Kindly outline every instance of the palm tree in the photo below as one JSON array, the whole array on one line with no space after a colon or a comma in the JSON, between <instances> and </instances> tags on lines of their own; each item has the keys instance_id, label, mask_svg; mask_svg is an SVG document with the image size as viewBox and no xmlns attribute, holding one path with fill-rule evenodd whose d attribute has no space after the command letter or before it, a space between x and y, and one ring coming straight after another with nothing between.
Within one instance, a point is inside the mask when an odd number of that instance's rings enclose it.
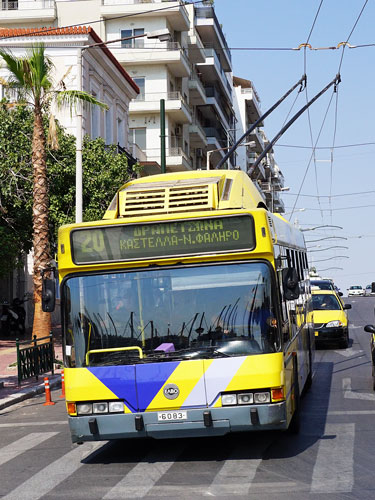
<instances>
[{"instance_id":1,"label":"palm tree","mask_svg":"<svg viewBox=\"0 0 375 500\"><path fill-rule=\"evenodd\" d=\"M17 90L17 104L30 106L34 114L34 123L32 143L33 191L33 240L34 256L33 279L34 290L33 294L34 304L34 311L33 334L39 337L46 337L51 331L51 320L50 313L43 312L41 303L42 293L42 283L41 270L48 268L51 263L48 216L49 210L48 182L46 166L46 147L47 141L43 123L44 114L49 113L52 105L56 105L56 107L69 106L71 111L80 102L85 102L91 105L98 105L106 109L106 105L96 100L91 94L78 90L65 90L63 79L54 87L53 80L54 65L50 59L45 53L44 44L34 45L23 57L16 57L9 51L0 49L0 54L10 75L6 85ZM55 124L55 119L51 116L50 123L49 142L54 143L54 137L53 128Z\"/></svg>"}]
</instances>

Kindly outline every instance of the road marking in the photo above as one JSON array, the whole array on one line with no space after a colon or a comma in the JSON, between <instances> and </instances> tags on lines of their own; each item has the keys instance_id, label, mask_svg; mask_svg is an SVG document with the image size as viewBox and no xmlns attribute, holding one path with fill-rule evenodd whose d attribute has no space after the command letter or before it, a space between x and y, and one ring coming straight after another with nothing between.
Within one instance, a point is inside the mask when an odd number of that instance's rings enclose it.
<instances>
[{"instance_id":1,"label":"road marking","mask_svg":"<svg viewBox=\"0 0 375 500\"><path fill-rule=\"evenodd\" d=\"M325 431L326 440L323 436L319 444L317 459L313 471L310 493L338 493L351 492L354 484L354 477L353 466L355 427L355 423L343 424L326 424ZM330 439L331 435L334 438Z\"/></svg>"},{"instance_id":2,"label":"road marking","mask_svg":"<svg viewBox=\"0 0 375 500\"><path fill-rule=\"evenodd\" d=\"M351 357L364 352L362 351L364 350L358 350L352 348L352 347L350 348L345 349L341 350L335 350L334 352L341 355L345 357Z\"/></svg>"},{"instance_id":3,"label":"road marking","mask_svg":"<svg viewBox=\"0 0 375 500\"><path fill-rule=\"evenodd\" d=\"M252 482L255 476L258 467L261 463L263 459L251 459L247 458L239 459L235 459L241 451L249 452L249 446L246 447L242 446L236 448L228 459L226 460L221 468L214 478L209 488L204 494L206 496L227 496L232 494L241 495L247 495Z\"/></svg>"},{"instance_id":4,"label":"road marking","mask_svg":"<svg viewBox=\"0 0 375 500\"><path fill-rule=\"evenodd\" d=\"M77 470L83 465L82 461L97 449L103 445L103 442L96 442L94 443L86 443L82 446L78 446L34 475L8 494L1 498L4 500L18 500L22 498L22 500L38 500L49 492Z\"/></svg>"},{"instance_id":5,"label":"road marking","mask_svg":"<svg viewBox=\"0 0 375 500\"><path fill-rule=\"evenodd\" d=\"M58 434L58 432L48 432L44 433L32 433L17 440L8 445L1 448L0 451L0 466L7 462L15 458L19 455L27 451L40 444L46 440Z\"/></svg>"},{"instance_id":6,"label":"road marking","mask_svg":"<svg viewBox=\"0 0 375 500\"><path fill-rule=\"evenodd\" d=\"M175 462L178 455L180 455L182 450L177 446L176 449L163 451L163 460L160 462L160 449L151 452L139 463L102 498L106 500L124 498L143 498L153 487L156 483L168 470Z\"/></svg>"},{"instance_id":7,"label":"road marking","mask_svg":"<svg viewBox=\"0 0 375 500\"><path fill-rule=\"evenodd\" d=\"M343 378L342 380L342 384L344 392L344 398L351 399L358 399L362 400L375 401L375 394L365 393L356 392L352 391L351 384L351 379L349 378Z\"/></svg>"},{"instance_id":8,"label":"road marking","mask_svg":"<svg viewBox=\"0 0 375 500\"><path fill-rule=\"evenodd\" d=\"M42 427L40 426L61 425L66 425L69 423L68 422L64 420L65 421L57 421L37 422L33 422L13 423L2 423L0 424L0 428L19 427L35 426Z\"/></svg>"}]
</instances>

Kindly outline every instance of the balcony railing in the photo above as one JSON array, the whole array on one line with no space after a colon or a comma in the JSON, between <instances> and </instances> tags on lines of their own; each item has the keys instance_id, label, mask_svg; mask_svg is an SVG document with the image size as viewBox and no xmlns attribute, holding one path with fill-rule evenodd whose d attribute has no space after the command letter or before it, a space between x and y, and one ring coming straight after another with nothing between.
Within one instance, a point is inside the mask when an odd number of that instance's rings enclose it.
<instances>
[{"instance_id":1,"label":"balcony railing","mask_svg":"<svg viewBox=\"0 0 375 500\"><path fill-rule=\"evenodd\" d=\"M196 17L199 18L205 18L207 19L212 18L214 21L217 30L220 36L223 45L223 49L225 52L229 60L232 61L231 56L231 54L224 35L219 22L217 18L213 7L203 7L201 8L197 8L195 9Z\"/></svg>"},{"instance_id":2,"label":"balcony railing","mask_svg":"<svg viewBox=\"0 0 375 500\"><path fill-rule=\"evenodd\" d=\"M203 129L207 137L212 137L216 138L219 143L221 147L226 147L226 138L220 135L216 128L212 127L204 127L204 129Z\"/></svg>"},{"instance_id":3,"label":"balcony railing","mask_svg":"<svg viewBox=\"0 0 375 500\"><path fill-rule=\"evenodd\" d=\"M231 94L232 96L232 90L220 61L219 57L214 48L205 47L204 51L207 59L207 57L213 57L217 68L223 79L223 82L226 86L230 96Z\"/></svg>"},{"instance_id":4,"label":"balcony railing","mask_svg":"<svg viewBox=\"0 0 375 500\"><path fill-rule=\"evenodd\" d=\"M37 0L33 2L22 1L14 0L3 0L1 4L1 10L7 11L12 10L32 10L43 9L45 8L50 9L55 6L55 0Z\"/></svg>"},{"instance_id":5,"label":"balcony railing","mask_svg":"<svg viewBox=\"0 0 375 500\"><path fill-rule=\"evenodd\" d=\"M184 104L188 109L189 107L185 99L179 91L176 91L172 92L149 93L139 94L135 101L140 102L138 101L149 102L157 102L161 100L161 99L170 100L177 100L182 101L183 105Z\"/></svg>"}]
</instances>

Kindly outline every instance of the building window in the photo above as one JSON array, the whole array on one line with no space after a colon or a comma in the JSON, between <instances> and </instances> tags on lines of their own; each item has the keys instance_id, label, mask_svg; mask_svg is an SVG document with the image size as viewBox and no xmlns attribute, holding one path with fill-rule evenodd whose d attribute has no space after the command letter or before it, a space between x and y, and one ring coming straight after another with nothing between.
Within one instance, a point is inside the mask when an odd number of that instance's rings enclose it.
<instances>
[{"instance_id":1,"label":"building window","mask_svg":"<svg viewBox=\"0 0 375 500\"><path fill-rule=\"evenodd\" d=\"M142 38L137 39L121 40L121 48L143 48L144 46L144 41L145 40ZM144 29L142 28L136 28L138 29L133 29L121 30L121 38L129 38L135 36L143 35L144 33Z\"/></svg>"},{"instance_id":2,"label":"building window","mask_svg":"<svg viewBox=\"0 0 375 500\"><path fill-rule=\"evenodd\" d=\"M140 149L144 151L146 150L146 128L133 128L129 130L130 134L130 139L132 143L137 144Z\"/></svg>"},{"instance_id":3,"label":"building window","mask_svg":"<svg viewBox=\"0 0 375 500\"><path fill-rule=\"evenodd\" d=\"M138 95L136 99L140 100L144 100L145 98L145 77L140 77L136 78L133 78L134 81L139 88L140 89L140 93Z\"/></svg>"},{"instance_id":4,"label":"building window","mask_svg":"<svg viewBox=\"0 0 375 500\"><path fill-rule=\"evenodd\" d=\"M91 138L94 139L98 138L100 135L100 110L98 106L92 104L91 109L91 114L90 112L91 121L90 126L91 124ZM97 99L98 98L96 93L95 92L91 92L93 96Z\"/></svg>"},{"instance_id":5,"label":"building window","mask_svg":"<svg viewBox=\"0 0 375 500\"><path fill-rule=\"evenodd\" d=\"M118 144L122 147L124 147L126 146L125 141L125 123L123 119L122 118L118 118L117 121L117 140Z\"/></svg>"},{"instance_id":6,"label":"building window","mask_svg":"<svg viewBox=\"0 0 375 500\"><path fill-rule=\"evenodd\" d=\"M105 113L105 134L106 144L108 145L113 143L113 109L111 106Z\"/></svg>"}]
</instances>

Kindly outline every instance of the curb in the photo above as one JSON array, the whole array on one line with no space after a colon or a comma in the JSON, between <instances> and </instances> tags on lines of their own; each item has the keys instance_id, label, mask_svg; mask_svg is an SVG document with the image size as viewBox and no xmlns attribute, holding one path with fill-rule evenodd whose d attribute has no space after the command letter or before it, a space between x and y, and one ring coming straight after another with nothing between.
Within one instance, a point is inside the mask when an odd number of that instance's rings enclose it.
<instances>
[{"instance_id":1,"label":"curb","mask_svg":"<svg viewBox=\"0 0 375 500\"><path fill-rule=\"evenodd\" d=\"M8 407L40 394L45 393L44 385L44 381L36 386L23 389L7 397L0 400L0 410ZM54 389L61 388L61 376L55 376L54 378L50 378L50 386L51 390Z\"/></svg>"}]
</instances>

